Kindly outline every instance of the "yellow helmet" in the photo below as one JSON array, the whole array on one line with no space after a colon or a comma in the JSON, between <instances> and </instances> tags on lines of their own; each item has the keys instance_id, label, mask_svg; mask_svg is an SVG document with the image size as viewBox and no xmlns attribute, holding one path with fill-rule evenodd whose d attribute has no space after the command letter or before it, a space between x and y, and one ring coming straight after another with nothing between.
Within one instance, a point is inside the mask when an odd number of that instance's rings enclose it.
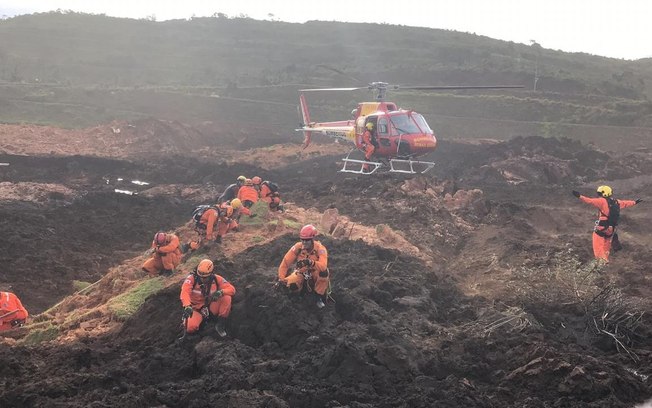
<instances>
[{"instance_id":1,"label":"yellow helmet","mask_svg":"<svg viewBox=\"0 0 652 408\"><path fill-rule=\"evenodd\" d=\"M369 122L366 124L366 128L369 130L372 130L374 126L375 125L371 122Z\"/></svg>"},{"instance_id":2,"label":"yellow helmet","mask_svg":"<svg viewBox=\"0 0 652 408\"><path fill-rule=\"evenodd\" d=\"M213 271L214 267L214 265L212 261L208 259L203 259L198 265L196 269L197 270L197 274L201 277L206 277L210 275Z\"/></svg>"},{"instance_id":3,"label":"yellow helmet","mask_svg":"<svg viewBox=\"0 0 652 408\"><path fill-rule=\"evenodd\" d=\"M242 205L241 200L237 198L233 198L235 199L231 200L231 206L233 209L237 209L241 207Z\"/></svg>"},{"instance_id":4,"label":"yellow helmet","mask_svg":"<svg viewBox=\"0 0 652 408\"><path fill-rule=\"evenodd\" d=\"M611 187L604 185L597 187L597 194L605 198L610 197L611 197L613 192Z\"/></svg>"},{"instance_id":5,"label":"yellow helmet","mask_svg":"<svg viewBox=\"0 0 652 408\"><path fill-rule=\"evenodd\" d=\"M242 175L238 177L237 178L237 182L244 183L246 179L246 177Z\"/></svg>"}]
</instances>

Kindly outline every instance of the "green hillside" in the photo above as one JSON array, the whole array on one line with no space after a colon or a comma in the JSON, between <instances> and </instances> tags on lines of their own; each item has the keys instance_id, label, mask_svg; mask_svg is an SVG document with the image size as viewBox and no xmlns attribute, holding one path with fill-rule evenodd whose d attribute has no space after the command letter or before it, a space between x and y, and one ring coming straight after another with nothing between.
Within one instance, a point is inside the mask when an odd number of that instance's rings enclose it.
<instances>
[{"instance_id":1,"label":"green hillside","mask_svg":"<svg viewBox=\"0 0 652 408\"><path fill-rule=\"evenodd\" d=\"M394 93L389 96L401 105L423 112L431 123L453 129L464 122L464 134L456 137L504 137L520 134L560 133L581 137L585 133L609 134L608 127L628 128L625 133L647 133L652 124L652 60L628 61L552 50L453 31L377 24L314 22L300 24L221 17L156 22L75 13L55 12L15 17L0 22L0 121L54 124L67 127L86 126L101 122L150 116L187 121L245 122L263 124L280 133L291 132L298 122L294 107L300 87L360 86L372 81L417 85L523 85L525 90L430 93ZM344 119L356 103L372 97L365 92L309 95L314 117L320 120ZM581 126L595 126L600 129L587 131ZM518 126L505 125L512 121L519 122ZM535 70L538 76L534 92Z\"/></svg>"}]
</instances>

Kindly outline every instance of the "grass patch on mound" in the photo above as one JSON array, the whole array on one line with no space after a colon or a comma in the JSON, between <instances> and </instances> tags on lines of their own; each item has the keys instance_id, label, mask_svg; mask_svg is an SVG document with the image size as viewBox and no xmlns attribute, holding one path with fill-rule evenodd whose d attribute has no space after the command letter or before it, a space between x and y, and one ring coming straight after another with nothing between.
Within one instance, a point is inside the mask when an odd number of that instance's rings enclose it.
<instances>
[{"instance_id":1,"label":"grass patch on mound","mask_svg":"<svg viewBox=\"0 0 652 408\"><path fill-rule=\"evenodd\" d=\"M72 281L72 285L75 291L76 292L80 291L86 288L92 284L89 282L74 280Z\"/></svg>"},{"instance_id":2,"label":"grass patch on mound","mask_svg":"<svg viewBox=\"0 0 652 408\"><path fill-rule=\"evenodd\" d=\"M262 200L255 203L250 209L253 217L248 216L244 215L240 218L240 224L243 226L261 226L265 223L265 219L269 211L268 204Z\"/></svg>"},{"instance_id":3,"label":"grass patch on mound","mask_svg":"<svg viewBox=\"0 0 652 408\"><path fill-rule=\"evenodd\" d=\"M302 226L302 224L296 221L287 219L284 219L283 222L284 226L285 226L291 229L295 229L299 230Z\"/></svg>"},{"instance_id":4,"label":"grass patch on mound","mask_svg":"<svg viewBox=\"0 0 652 408\"><path fill-rule=\"evenodd\" d=\"M147 297L163 289L164 285L164 279L160 277L150 279L146 280L128 291L112 299L108 304L109 309L115 318L121 321L123 321L135 313L144 302Z\"/></svg>"},{"instance_id":5,"label":"grass patch on mound","mask_svg":"<svg viewBox=\"0 0 652 408\"><path fill-rule=\"evenodd\" d=\"M30 331L22 341L23 344L28 345L36 345L46 341L54 340L60 333L60 328L48 322L42 323L44 324L30 325Z\"/></svg>"}]
</instances>

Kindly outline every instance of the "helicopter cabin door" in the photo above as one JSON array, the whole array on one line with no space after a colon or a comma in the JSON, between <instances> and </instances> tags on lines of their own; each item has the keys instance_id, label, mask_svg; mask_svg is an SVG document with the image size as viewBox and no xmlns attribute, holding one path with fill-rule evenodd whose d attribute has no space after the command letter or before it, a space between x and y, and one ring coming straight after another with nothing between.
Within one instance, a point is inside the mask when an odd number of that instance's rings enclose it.
<instances>
[{"instance_id":1,"label":"helicopter cabin door","mask_svg":"<svg viewBox=\"0 0 652 408\"><path fill-rule=\"evenodd\" d=\"M380 116L377 121L376 132L376 143L375 145L377 153L385 153L385 151L389 151L391 147L391 143L389 137L390 136L388 120L386 116Z\"/></svg>"}]
</instances>

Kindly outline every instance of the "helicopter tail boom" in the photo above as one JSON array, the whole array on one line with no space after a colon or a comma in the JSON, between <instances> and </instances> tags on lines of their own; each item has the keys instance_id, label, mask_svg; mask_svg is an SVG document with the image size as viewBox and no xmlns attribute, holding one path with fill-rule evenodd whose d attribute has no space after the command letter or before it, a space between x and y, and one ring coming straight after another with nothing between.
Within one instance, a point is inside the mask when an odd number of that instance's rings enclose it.
<instances>
[{"instance_id":1,"label":"helicopter tail boom","mask_svg":"<svg viewBox=\"0 0 652 408\"><path fill-rule=\"evenodd\" d=\"M310 116L307 104L304 95L300 93L300 110L302 122L302 128L304 128L310 124ZM304 138L303 149L307 148L311 141L312 131L304 130Z\"/></svg>"}]
</instances>

